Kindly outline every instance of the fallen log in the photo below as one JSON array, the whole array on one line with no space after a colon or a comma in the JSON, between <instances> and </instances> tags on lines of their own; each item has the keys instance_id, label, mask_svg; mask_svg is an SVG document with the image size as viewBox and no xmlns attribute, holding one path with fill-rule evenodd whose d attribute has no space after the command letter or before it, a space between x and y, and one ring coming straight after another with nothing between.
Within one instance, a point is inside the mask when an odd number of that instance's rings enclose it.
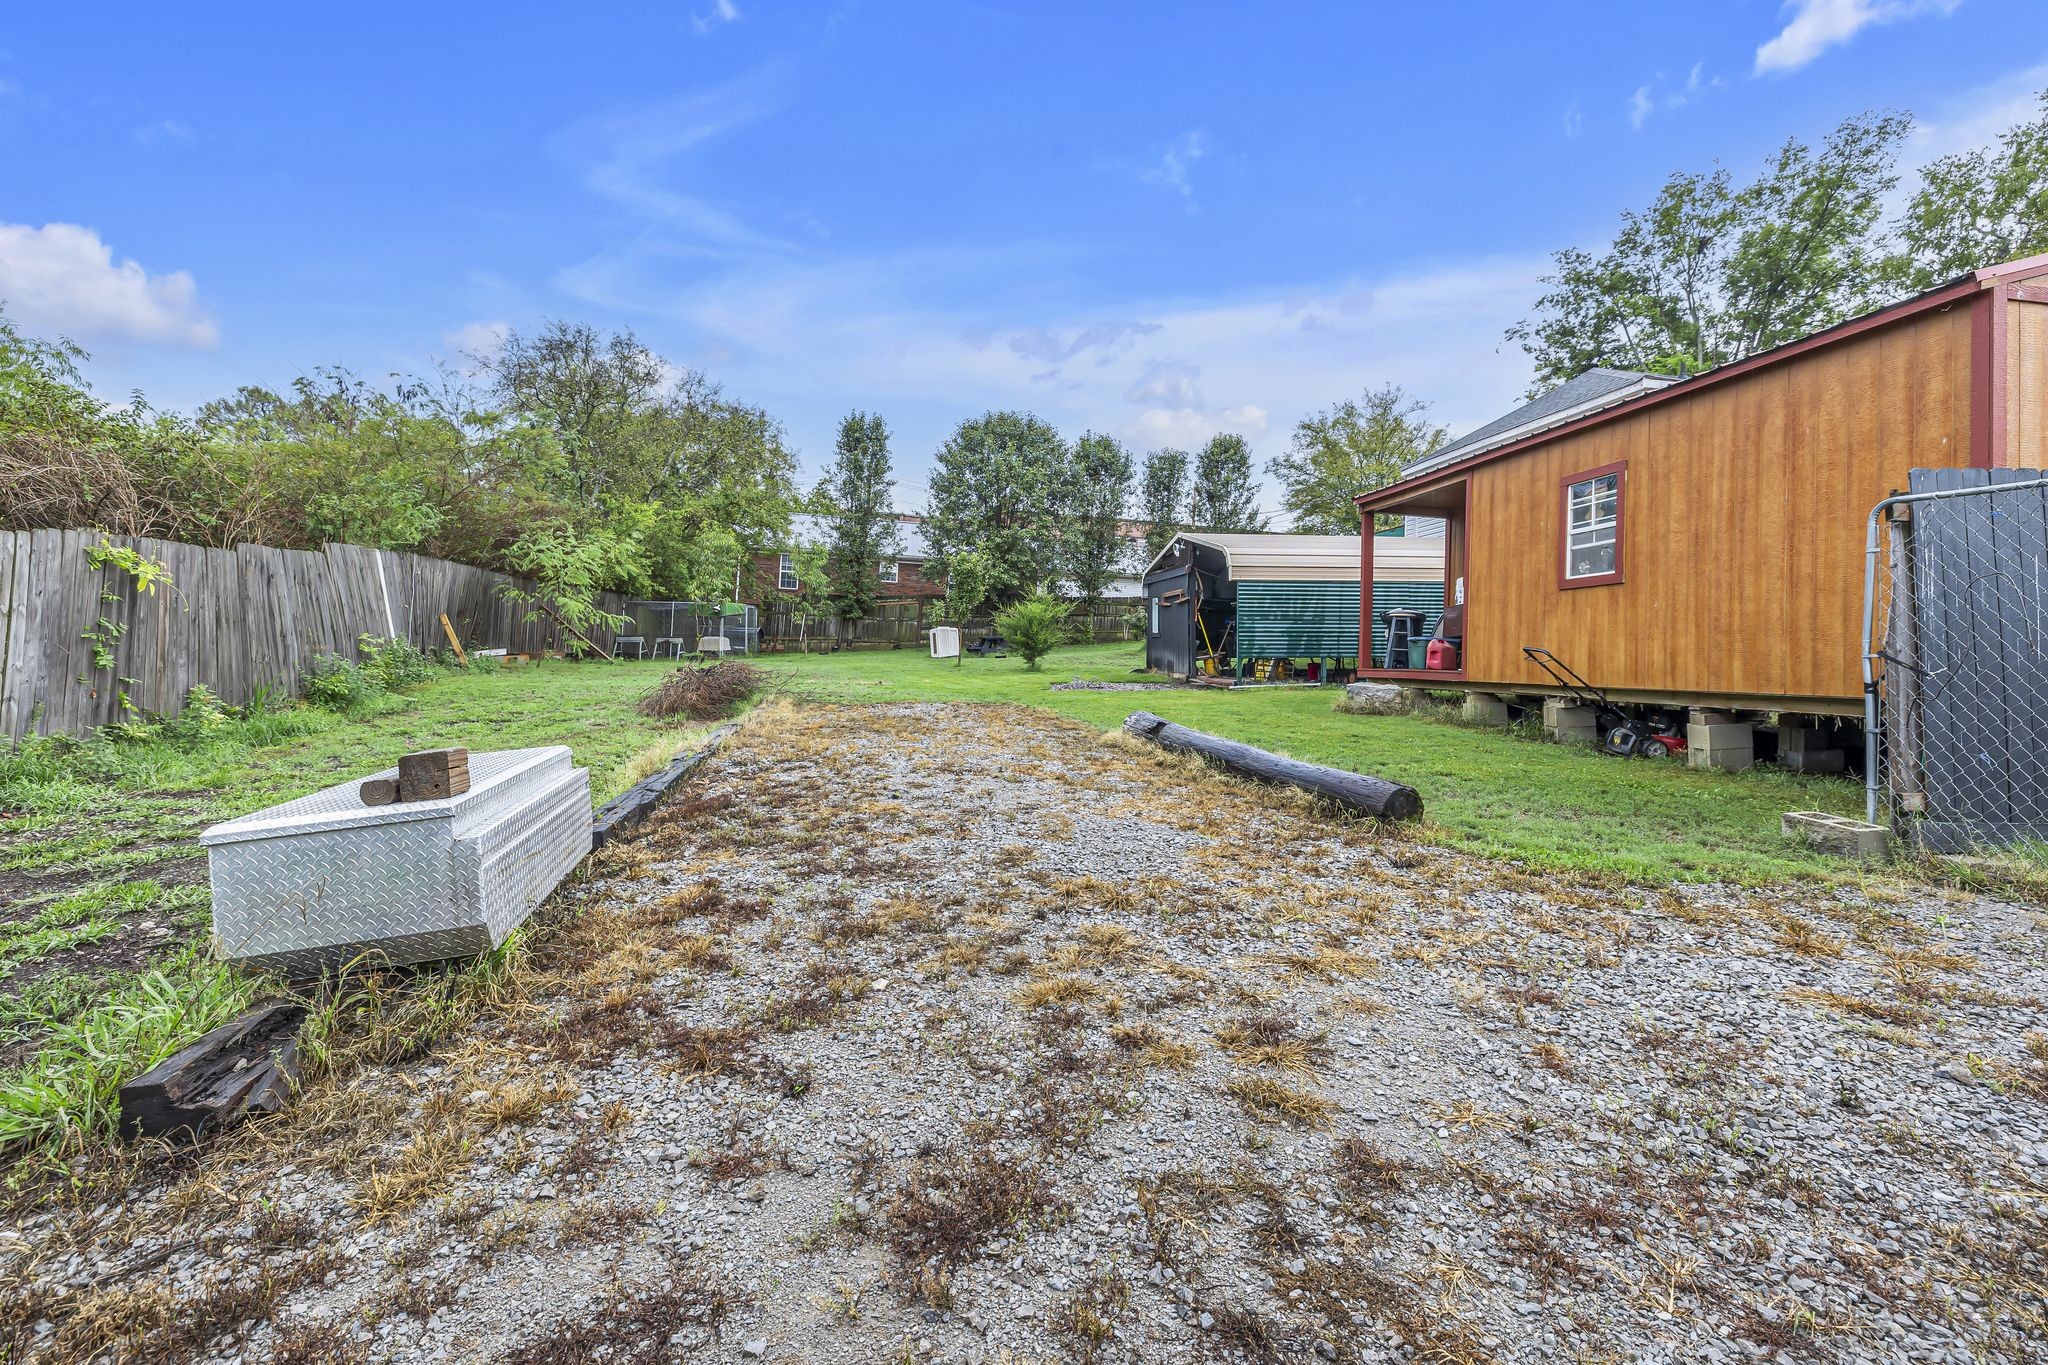
<instances>
[{"instance_id":1,"label":"fallen log","mask_svg":"<svg viewBox=\"0 0 2048 1365\"><path fill-rule=\"evenodd\" d=\"M1170 751L1197 755L1235 774L1264 783L1297 787L1362 813L1388 820L1419 820L1423 810L1421 797L1413 788L1368 775L1301 762L1244 744L1203 733L1168 721L1149 712L1139 711L1128 717L1123 728L1132 735L1151 741Z\"/></svg>"},{"instance_id":2,"label":"fallen log","mask_svg":"<svg viewBox=\"0 0 2048 1365\"><path fill-rule=\"evenodd\" d=\"M301 1004L276 1003L258 1009L212 1031L119 1089L122 1131L148 1137L188 1136L194 1140L230 1123L246 1113L276 1112L287 1102L300 1073L298 1033L307 1011Z\"/></svg>"}]
</instances>

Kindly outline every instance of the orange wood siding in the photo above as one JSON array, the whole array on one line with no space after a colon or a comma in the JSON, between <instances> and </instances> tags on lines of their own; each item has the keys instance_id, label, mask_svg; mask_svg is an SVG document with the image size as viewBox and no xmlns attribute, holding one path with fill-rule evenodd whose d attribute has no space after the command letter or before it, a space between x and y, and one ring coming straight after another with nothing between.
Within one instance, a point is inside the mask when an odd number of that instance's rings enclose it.
<instances>
[{"instance_id":1,"label":"orange wood siding","mask_svg":"<svg viewBox=\"0 0 2048 1365\"><path fill-rule=\"evenodd\" d=\"M1970 449L1971 324L1968 306L1953 306L1888 325L1470 471L1466 682L1543 684L1547 679L1520 655L1522 645L1546 646L1602 688L1692 696L1851 700L1859 696L1864 525L1874 503L1906 485L1910 468L1967 466ZM1604 586L1559 588L1561 483L1568 475L1625 460L1623 582ZM2048 437L2048 383L2027 388L2041 403L2040 440ZM2041 363L2048 367L2048 305L2043 305Z\"/></svg>"},{"instance_id":2,"label":"orange wood siding","mask_svg":"<svg viewBox=\"0 0 2048 1365\"><path fill-rule=\"evenodd\" d=\"M2048 468L2048 303L2013 299L2006 303L2008 326L2005 393L2007 426L2002 463L2013 468Z\"/></svg>"}]
</instances>

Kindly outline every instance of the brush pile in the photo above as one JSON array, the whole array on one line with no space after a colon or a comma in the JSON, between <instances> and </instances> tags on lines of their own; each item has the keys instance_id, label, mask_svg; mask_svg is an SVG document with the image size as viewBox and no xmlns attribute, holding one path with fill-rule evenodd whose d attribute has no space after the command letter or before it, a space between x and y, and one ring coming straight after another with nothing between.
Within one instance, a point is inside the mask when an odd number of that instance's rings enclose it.
<instances>
[{"instance_id":1,"label":"brush pile","mask_svg":"<svg viewBox=\"0 0 2048 1365\"><path fill-rule=\"evenodd\" d=\"M650 718L682 718L695 721L709 721L729 716L740 704L766 686L766 672L751 664L736 661L722 661L685 667L669 675L637 705L639 713Z\"/></svg>"}]
</instances>

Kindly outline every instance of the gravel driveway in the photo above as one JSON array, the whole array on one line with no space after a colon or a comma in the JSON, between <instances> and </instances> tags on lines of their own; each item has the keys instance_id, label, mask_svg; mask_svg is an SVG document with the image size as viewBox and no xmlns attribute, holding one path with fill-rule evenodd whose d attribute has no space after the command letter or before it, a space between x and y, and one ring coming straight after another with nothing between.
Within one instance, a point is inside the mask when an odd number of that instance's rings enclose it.
<instances>
[{"instance_id":1,"label":"gravel driveway","mask_svg":"<svg viewBox=\"0 0 2048 1365\"><path fill-rule=\"evenodd\" d=\"M1583 886L1348 823L1034 710L970 706L789 707L762 710L638 838L599 859L478 1026L425 1059L365 1068L100 1218L138 1240L85 1238L68 1217L28 1222L12 1247L58 1246L28 1278L46 1306L30 1354L75 1355L113 1341L140 1355L296 1360L1605 1361L2028 1359L2043 1350L2048 1068L2041 923L2028 908L1887 882L1764 892Z\"/></svg>"}]
</instances>

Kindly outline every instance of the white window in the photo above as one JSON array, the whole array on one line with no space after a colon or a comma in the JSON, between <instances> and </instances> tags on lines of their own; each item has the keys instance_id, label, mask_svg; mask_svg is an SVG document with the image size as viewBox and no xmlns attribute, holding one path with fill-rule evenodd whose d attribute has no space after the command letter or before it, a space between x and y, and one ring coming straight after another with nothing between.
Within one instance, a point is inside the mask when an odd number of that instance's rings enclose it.
<instances>
[{"instance_id":1,"label":"white window","mask_svg":"<svg viewBox=\"0 0 2048 1365\"><path fill-rule=\"evenodd\" d=\"M792 592L797 591L800 587L792 555L788 553L780 554L778 576L778 590Z\"/></svg>"},{"instance_id":2,"label":"white window","mask_svg":"<svg viewBox=\"0 0 2048 1365\"><path fill-rule=\"evenodd\" d=\"M1620 574L1620 544L1621 470L1601 473L1567 484L1565 498L1564 578L1568 581L1610 579Z\"/></svg>"},{"instance_id":3,"label":"white window","mask_svg":"<svg viewBox=\"0 0 2048 1365\"><path fill-rule=\"evenodd\" d=\"M1150 598L1150 634L1157 636L1160 628L1160 598L1156 597Z\"/></svg>"},{"instance_id":4,"label":"white window","mask_svg":"<svg viewBox=\"0 0 2048 1365\"><path fill-rule=\"evenodd\" d=\"M880 561L878 569L880 581L887 583L899 583L899 561Z\"/></svg>"}]
</instances>

